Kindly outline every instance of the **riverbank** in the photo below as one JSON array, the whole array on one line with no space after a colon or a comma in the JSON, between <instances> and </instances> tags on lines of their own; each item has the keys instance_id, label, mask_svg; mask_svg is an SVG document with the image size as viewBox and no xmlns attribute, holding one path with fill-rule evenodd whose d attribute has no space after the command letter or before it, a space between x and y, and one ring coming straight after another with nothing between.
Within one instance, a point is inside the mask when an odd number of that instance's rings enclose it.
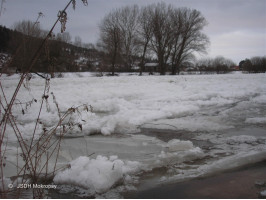
<instances>
[{"instance_id":1,"label":"riverbank","mask_svg":"<svg viewBox=\"0 0 266 200\"><path fill-rule=\"evenodd\" d=\"M162 198L185 199L217 198L230 199L249 199L260 198L259 192L266 190L266 159L265 161L261 162L236 169L232 170L212 176L167 185L160 185L154 188L148 189L140 189L137 191L124 194L124 198L143 199L151 199L149 198L158 199Z\"/></svg>"}]
</instances>

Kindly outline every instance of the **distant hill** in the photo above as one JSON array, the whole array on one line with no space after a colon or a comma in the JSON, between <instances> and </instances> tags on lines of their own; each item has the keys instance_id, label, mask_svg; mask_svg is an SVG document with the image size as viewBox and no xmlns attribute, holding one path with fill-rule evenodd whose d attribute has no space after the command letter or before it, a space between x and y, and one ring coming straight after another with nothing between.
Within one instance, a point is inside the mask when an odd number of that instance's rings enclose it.
<instances>
[{"instance_id":1,"label":"distant hill","mask_svg":"<svg viewBox=\"0 0 266 200\"><path fill-rule=\"evenodd\" d=\"M45 48L43 48L41 55L36 64L33 68L33 71L49 73L53 74L55 72L65 72L88 71L95 71L100 59L104 54L93 48L89 49L75 46L71 44L56 40L54 37L45 44ZM8 68L2 69L2 72L12 72L16 71L22 72L26 70L36 50L39 46L43 39L35 37L27 36L17 31L12 30L2 26L0 26L0 46L1 59L0 67L2 67L5 61L8 56L12 57L12 62L8 66Z\"/></svg>"}]
</instances>

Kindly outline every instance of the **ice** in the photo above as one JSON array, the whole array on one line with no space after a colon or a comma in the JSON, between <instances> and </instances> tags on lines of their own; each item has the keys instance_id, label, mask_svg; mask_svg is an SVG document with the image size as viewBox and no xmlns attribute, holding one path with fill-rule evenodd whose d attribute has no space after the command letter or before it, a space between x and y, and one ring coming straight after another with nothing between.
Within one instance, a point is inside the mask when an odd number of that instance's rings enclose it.
<instances>
[{"instance_id":1,"label":"ice","mask_svg":"<svg viewBox=\"0 0 266 200\"><path fill-rule=\"evenodd\" d=\"M227 143L232 144L232 143L234 144L238 143L239 144L244 143L248 143L250 144L255 143L257 142L257 138L253 136L245 135L241 135L239 136L234 136L227 138Z\"/></svg>"},{"instance_id":2,"label":"ice","mask_svg":"<svg viewBox=\"0 0 266 200\"><path fill-rule=\"evenodd\" d=\"M262 94L252 99L253 102L256 103L266 103L266 95L264 94Z\"/></svg>"},{"instance_id":3,"label":"ice","mask_svg":"<svg viewBox=\"0 0 266 200\"><path fill-rule=\"evenodd\" d=\"M95 151L98 156L91 158L84 156L77 156L81 154L87 155L85 151L83 154L80 150L84 149L85 145L81 145L81 139L75 139L79 144L77 147L71 138L71 144L62 143L61 151L70 153L61 154L61 155L70 156L70 168L58 173L54 179L55 183L60 184L70 184L80 186L96 193L101 193L106 191L118 184L127 184L132 182L132 178L131 175L134 175L157 168L162 167L170 163L175 164L200 158L202 158L204 154L200 148L194 146L190 141L172 140L167 143L152 137L140 135L120 138L109 138L105 139L98 136L87 138L87 152ZM64 160L61 156L60 163ZM143 147L143 140L145 144ZM114 154L120 154L118 156Z\"/></svg>"},{"instance_id":4,"label":"ice","mask_svg":"<svg viewBox=\"0 0 266 200\"><path fill-rule=\"evenodd\" d=\"M168 129L177 130L184 130L193 132L200 131L204 131L208 130L209 132L214 131L219 131L228 129L233 128L233 126L229 124L228 125L224 124L221 124L220 120L218 119L221 117L211 117L201 116L197 117L189 116L191 117L186 117L174 119L162 119L158 120L155 122L147 123L142 126L144 128Z\"/></svg>"},{"instance_id":5,"label":"ice","mask_svg":"<svg viewBox=\"0 0 266 200\"><path fill-rule=\"evenodd\" d=\"M229 156L212 163L212 164L204 166L201 166L199 170L201 170L205 173L211 173L219 171L224 171L228 169L231 169L236 168L240 166L244 166L246 164L250 164L262 161L264 160L266 155L266 150L264 149L263 151L261 148L261 152L257 151L243 152L238 153L232 156Z\"/></svg>"},{"instance_id":6,"label":"ice","mask_svg":"<svg viewBox=\"0 0 266 200\"><path fill-rule=\"evenodd\" d=\"M255 185L256 186L261 187L266 186L266 182L262 180L259 180L254 183Z\"/></svg>"},{"instance_id":7,"label":"ice","mask_svg":"<svg viewBox=\"0 0 266 200\"><path fill-rule=\"evenodd\" d=\"M266 124L266 117L256 117L254 118L247 118L245 122L247 123L254 124Z\"/></svg>"},{"instance_id":8,"label":"ice","mask_svg":"<svg viewBox=\"0 0 266 200\"><path fill-rule=\"evenodd\" d=\"M93 193L100 193L104 196L103 191L115 197L115 190L119 191L126 188L133 188L143 173L153 173L154 169L168 168L167 173L157 179L163 181L180 180L202 176L260 161L266 158L266 148L265 119L266 113L266 74L244 74L167 76L129 76L124 74L118 77L97 77L92 73L63 73L63 78L50 79L49 97L44 102L35 134L35 140L42 135L44 130L54 130L61 116L71 108L80 107L68 116L58 128L52 142L57 139L63 129L67 127L67 131L62 139L57 167L64 168L70 163L71 168L58 173L55 179L58 183L71 184L78 186ZM29 90L24 86L20 90L12 110L12 114L16 120L18 128L25 139L29 141L32 137L41 103L43 94L44 81L34 75L29 83ZM14 176L16 169L16 164L23 165L22 157L15 156L21 152L12 127L8 124L6 128L6 134L3 141L6 145L7 162L4 171L6 177ZM9 102L18 83L19 75L7 76L3 75L0 80ZM160 129L160 137L163 141L151 136L141 135L144 129ZM164 136L164 130L171 131L175 137ZM53 164L57 158L51 157L49 168L53 169ZM59 114L56 106L55 101L59 104ZM85 104L89 110L84 109ZM51 93L55 95L56 101ZM53 153L48 149L48 153Z\"/></svg>"},{"instance_id":9,"label":"ice","mask_svg":"<svg viewBox=\"0 0 266 200\"><path fill-rule=\"evenodd\" d=\"M0 192L5 191L9 189L10 189L9 184L12 184L12 182L10 178L3 177L3 179L1 176L0 181Z\"/></svg>"},{"instance_id":10,"label":"ice","mask_svg":"<svg viewBox=\"0 0 266 200\"><path fill-rule=\"evenodd\" d=\"M167 146L169 149L169 151L182 151L189 150L193 148L193 143L190 141L181 141L177 139L172 139L174 140L170 140L167 145Z\"/></svg>"},{"instance_id":11,"label":"ice","mask_svg":"<svg viewBox=\"0 0 266 200\"><path fill-rule=\"evenodd\" d=\"M95 190L96 193L101 193L106 191L123 179L124 175L137 170L140 164L137 162L124 162L120 160L113 156L109 158L102 156L97 156L97 159L91 159L87 157L80 157L70 163L71 167L68 169L57 174L54 179L54 182L58 184L62 184L64 183L77 185L89 189L89 188Z\"/></svg>"},{"instance_id":12,"label":"ice","mask_svg":"<svg viewBox=\"0 0 266 200\"><path fill-rule=\"evenodd\" d=\"M258 151L248 151L237 153L234 155L228 156L218 160L214 161L209 161L208 163L190 169L184 170L177 170L178 174L167 178L165 178L160 181L166 182L170 182L184 180L188 180L197 177L202 177L212 175L219 172L223 172L227 170L236 168L250 164L258 162L265 160L266 154L266 150L265 148Z\"/></svg>"},{"instance_id":13,"label":"ice","mask_svg":"<svg viewBox=\"0 0 266 200\"><path fill-rule=\"evenodd\" d=\"M93 108L92 112L80 117L77 113L72 120L76 123L82 124L83 130L74 129L71 135L88 135L96 133L101 133L104 135L110 135L116 133L130 133L139 132L141 127L153 126L150 124L156 124L156 128L171 128L163 124L170 124L172 128L181 130L198 131L207 131L207 132L224 130L232 128L244 123L265 123L265 113L261 107L265 107L266 83L265 78L265 74L249 75L244 74L188 76L167 76L163 77L159 76L145 76L141 77L135 76L107 77L94 77L89 73L65 73L63 78L51 79L50 86L50 93L53 92L59 105L60 110L63 114L67 109L85 104L89 105ZM35 98L38 101L32 103L26 108L18 104L14 107L12 111L21 126L29 126L29 131L23 131L27 134L31 134L31 127L35 125L36 114L40 108L42 94L44 81L36 77L30 81L30 91L22 87L17 98L22 102L28 102ZM43 108L41 116L41 121L47 128L52 128L58 120L58 114L51 93ZM9 77L1 77L6 80L2 83L8 99L11 98L17 82L17 75ZM22 108L26 112L22 116Z\"/></svg>"},{"instance_id":14,"label":"ice","mask_svg":"<svg viewBox=\"0 0 266 200\"><path fill-rule=\"evenodd\" d=\"M261 190L260 195L263 199L264 198L266 197L266 190L262 191Z\"/></svg>"},{"instance_id":15,"label":"ice","mask_svg":"<svg viewBox=\"0 0 266 200\"><path fill-rule=\"evenodd\" d=\"M26 178L22 179L22 177L12 177L12 179L10 178L6 178L5 176L2 178L0 178L0 192L4 191L7 192L6 197L10 198L15 196L16 195L12 196L12 192L18 187L18 185L23 183L24 184L30 184L30 180Z\"/></svg>"}]
</instances>

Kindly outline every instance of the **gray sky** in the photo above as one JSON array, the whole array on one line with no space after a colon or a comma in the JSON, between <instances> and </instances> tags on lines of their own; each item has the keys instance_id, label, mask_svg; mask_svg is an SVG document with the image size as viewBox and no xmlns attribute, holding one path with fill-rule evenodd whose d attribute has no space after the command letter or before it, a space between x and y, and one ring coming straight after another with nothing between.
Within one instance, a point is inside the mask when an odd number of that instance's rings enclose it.
<instances>
[{"instance_id":1,"label":"gray sky","mask_svg":"<svg viewBox=\"0 0 266 200\"><path fill-rule=\"evenodd\" d=\"M208 57L214 57L220 55L231 59L238 64L240 60L254 56L262 56L266 55L266 0L162 0L166 3L172 4L177 7L187 7L199 10L205 17L209 24L203 31L209 36L211 43L208 52ZM127 5L131 5L136 4L141 6L163 1L161 0L88 0L88 6L84 6L80 0L77 0L76 10L72 10L72 6L67 10L68 16L68 21L66 26L67 30L71 35L73 41L75 36L81 36L82 42L91 43L96 43L98 36L98 26L103 17L113 9ZM69 0L6 0L4 4L4 9L0 17L0 24L10 28L17 22L23 20L30 20L35 21L40 11L45 15L40 21L42 28L48 30L56 20L58 11L63 9ZM55 33L59 32L60 26L58 25Z\"/></svg>"}]
</instances>

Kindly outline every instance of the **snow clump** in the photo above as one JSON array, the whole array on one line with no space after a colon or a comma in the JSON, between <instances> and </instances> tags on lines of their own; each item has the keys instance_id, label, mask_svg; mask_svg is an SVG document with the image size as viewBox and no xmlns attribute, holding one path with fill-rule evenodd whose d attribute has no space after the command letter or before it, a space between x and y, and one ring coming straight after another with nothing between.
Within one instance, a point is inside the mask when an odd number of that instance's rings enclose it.
<instances>
[{"instance_id":1,"label":"snow clump","mask_svg":"<svg viewBox=\"0 0 266 200\"><path fill-rule=\"evenodd\" d=\"M70 163L71 167L70 168L58 173L54 178L54 182L57 184L70 184L75 185L91 190L96 193L102 193L107 191L114 186L123 180L123 177L135 172L141 167L139 162L131 161L124 161L120 160L117 156L113 156L107 157L99 155L94 159L90 159L89 157L81 156L74 160Z\"/></svg>"},{"instance_id":2,"label":"snow clump","mask_svg":"<svg viewBox=\"0 0 266 200\"><path fill-rule=\"evenodd\" d=\"M167 144L167 148L168 147L170 152L181 151L189 150L193 148L193 143L190 141L181 141L178 139L172 139L174 140L170 140Z\"/></svg>"},{"instance_id":3,"label":"snow clump","mask_svg":"<svg viewBox=\"0 0 266 200\"><path fill-rule=\"evenodd\" d=\"M253 144L257 142L259 140L256 137L247 135L240 135L238 136L234 136L227 138L227 143L230 144L240 144L244 143L249 144Z\"/></svg>"}]
</instances>

